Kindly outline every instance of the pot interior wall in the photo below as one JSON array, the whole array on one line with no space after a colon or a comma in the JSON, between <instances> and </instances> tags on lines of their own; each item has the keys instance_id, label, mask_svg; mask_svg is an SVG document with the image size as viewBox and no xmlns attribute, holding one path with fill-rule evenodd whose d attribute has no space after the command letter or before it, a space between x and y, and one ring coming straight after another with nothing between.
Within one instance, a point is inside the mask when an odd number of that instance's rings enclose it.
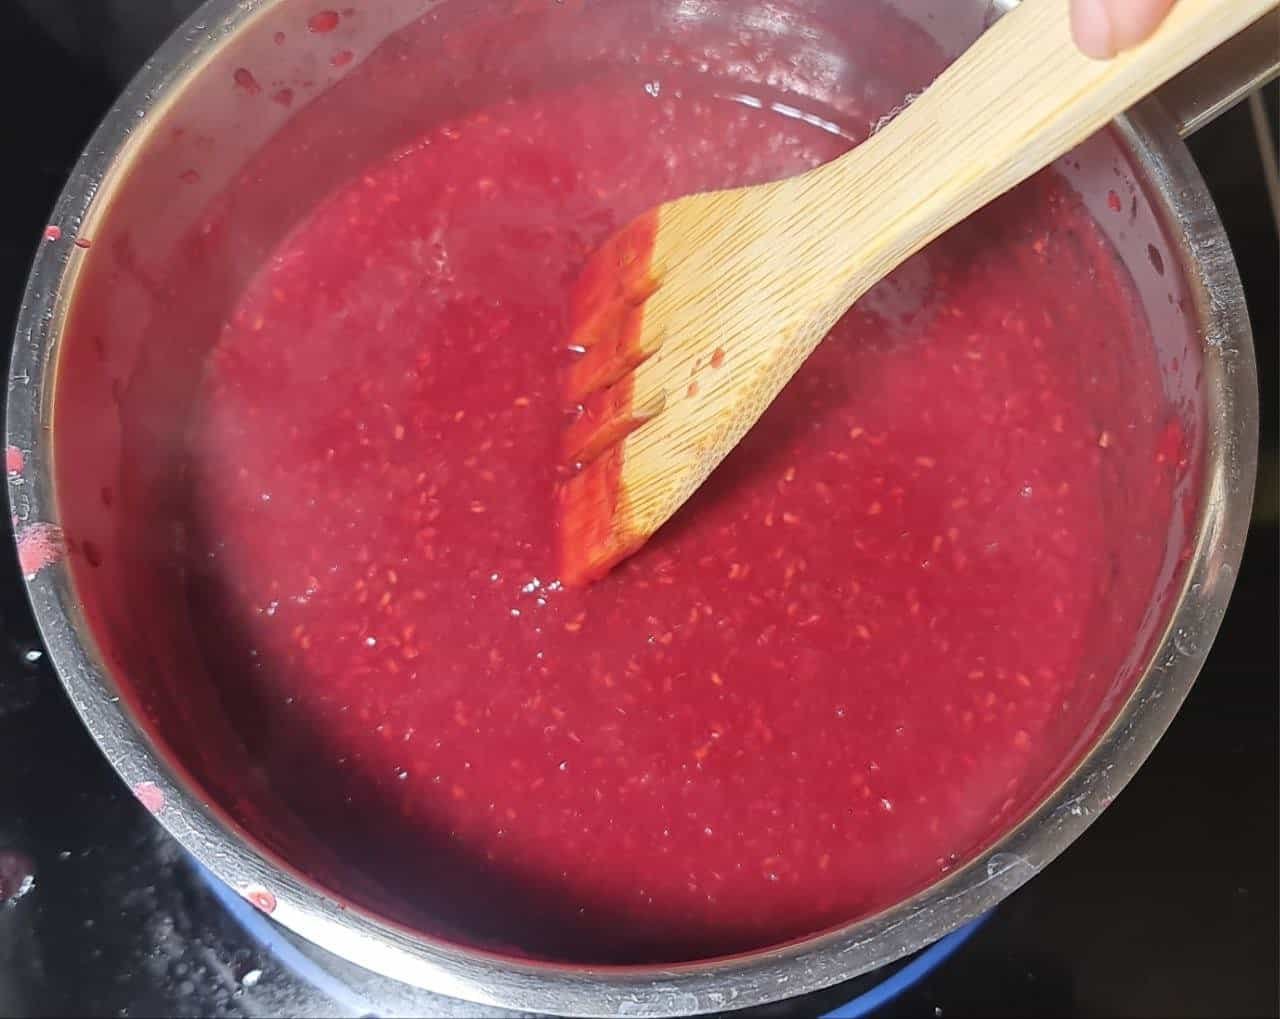
<instances>
[{"instance_id":1,"label":"pot interior wall","mask_svg":"<svg viewBox=\"0 0 1280 1019\"><path fill-rule=\"evenodd\" d=\"M894 6L918 27L919 46L886 49L873 33L872 4L831 0L780 2L518 0L514 3L382 1L344 11L339 29L318 31L313 4L270 4L205 60L199 70L144 118L84 224L74 288L58 350L55 424L58 507L72 553L76 589L106 665L163 754L248 834L330 890L420 929L473 941L522 938L505 923L488 924L510 891L481 865L469 872L480 909L462 914L421 888L386 880L385 854L397 854L394 824L344 845L282 798L262 764L250 701L226 698L247 679L224 675L201 620L193 617L180 555L194 518L184 484L184 431L202 365L247 279L305 213L370 160L389 153L440 121L512 96L591 79L605 68L632 65L638 73L702 75L709 54L734 70L726 88L782 94L838 118L853 108L887 114L927 83L982 26L987 4L904 2ZM1140 673L1173 604L1198 509L1205 414L1195 311L1138 169L1114 137L1104 133L1056 166L1080 193L1129 268L1154 337L1167 399L1182 415L1190 464L1169 520L1164 563L1142 618L1100 606L1088 645L1100 649L1078 696L1057 723L1035 779L1017 790L1009 826L1058 782L1106 725ZM530 933L562 917L554 894L529 921ZM1142 495L1117 489L1105 495L1118 504Z\"/></svg>"}]
</instances>

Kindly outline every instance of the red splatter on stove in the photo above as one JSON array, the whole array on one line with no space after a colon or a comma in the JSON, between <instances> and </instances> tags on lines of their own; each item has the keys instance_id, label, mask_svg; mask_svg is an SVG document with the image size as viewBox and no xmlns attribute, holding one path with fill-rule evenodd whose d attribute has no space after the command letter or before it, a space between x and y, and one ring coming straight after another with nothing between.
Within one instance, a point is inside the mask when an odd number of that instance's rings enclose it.
<instances>
[{"instance_id":1,"label":"red splatter on stove","mask_svg":"<svg viewBox=\"0 0 1280 1019\"><path fill-rule=\"evenodd\" d=\"M354 55L352 51L348 49L336 51L331 58L331 64L335 67L341 67L350 63L353 59Z\"/></svg>"},{"instance_id":2,"label":"red splatter on stove","mask_svg":"<svg viewBox=\"0 0 1280 1019\"><path fill-rule=\"evenodd\" d=\"M61 527L52 523L38 522L29 525L18 533L17 539L19 564L25 579L32 579L44 568L60 560L65 553L66 545Z\"/></svg>"},{"instance_id":3,"label":"red splatter on stove","mask_svg":"<svg viewBox=\"0 0 1280 1019\"><path fill-rule=\"evenodd\" d=\"M45 229L43 233L44 238L49 241L56 241L60 239L62 235L62 231L60 227L56 225L50 224Z\"/></svg>"},{"instance_id":4,"label":"red splatter on stove","mask_svg":"<svg viewBox=\"0 0 1280 1019\"><path fill-rule=\"evenodd\" d=\"M290 88L286 87L275 92L271 97L273 101L282 106L287 107L291 106L294 98L294 91Z\"/></svg>"},{"instance_id":5,"label":"red splatter on stove","mask_svg":"<svg viewBox=\"0 0 1280 1019\"><path fill-rule=\"evenodd\" d=\"M136 784L132 787L133 796L152 814L157 816L165 807L166 799L163 789L153 781L143 781Z\"/></svg>"},{"instance_id":6,"label":"red splatter on stove","mask_svg":"<svg viewBox=\"0 0 1280 1019\"><path fill-rule=\"evenodd\" d=\"M20 473L24 469L25 459L23 451L19 448L13 445L9 445L6 449L6 465L7 473L11 475Z\"/></svg>"},{"instance_id":7,"label":"red splatter on stove","mask_svg":"<svg viewBox=\"0 0 1280 1019\"><path fill-rule=\"evenodd\" d=\"M282 46L286 41L286 34L282 31L276 31L273 35L273 43L277 46Z\"/></svg>"},{"instance_id":8,"label":"red splatter on stove","mask_svg":"<svg viewBox=\"0 0 1280 1019\"><path fill-rule=\"evenodd\" d=\"M92 246L92 242L89 238L81 237L77 237L73 243L75 247L82 249L88 249Z\"/></svg>"},{"instance_id":9,"label":"red splatter on stove","mask_svg":"<svg viewBox=\"0 0 1280 1019\"><path fill-rule=\"evenodd\" d=\"M1108 191L1107 196L1107 203L1109 208L1116 213L1121 212L1123 207L1119 194L1113 189Z\"/></svg>"}]
</instances>

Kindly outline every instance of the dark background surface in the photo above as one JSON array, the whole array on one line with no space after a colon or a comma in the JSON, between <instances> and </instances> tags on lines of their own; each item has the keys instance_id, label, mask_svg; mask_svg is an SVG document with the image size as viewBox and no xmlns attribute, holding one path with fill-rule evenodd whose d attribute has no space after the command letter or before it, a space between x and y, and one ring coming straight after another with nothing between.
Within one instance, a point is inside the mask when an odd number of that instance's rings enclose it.
<instances>
[{"instance_id":1,"label":"dark background surface","mask_svg":"<svg viewBox=\"0 0 1280 1019\"><path fill-rule=\"evenodd\" d=\"M949 962L886 1009L886 1015L1233 1016L1278 1014L1278 716L1276 467L1278 244L1247 110L1242 106L1196 136L1191 143L1227 225L1248 294L1262 381L1263 467L1254 524L1230 611L1204 671L1182 712L1139 775L1081 841L1019 893ZM270 1014L327 1007L313 998L289 997L292 978L247 939L199 882L181 852L124 790L79 724L42 655L11 549L0 553L0 901L34 875L32 890L0 909L0 1015ZM14 0L0 2L0 88L9 99L0 145L5 180L0 197L0 318L8 335L29 262L54 199L85 140L122 85L121 79L171 27L183 0L154 4L148 21L121 37L106 9L112 2L44 3L39 18ZM1274 125L1277 105L1273 86L1267 111ZM805 1015L811 1003L778 1012Z\"/></svg>"}]
</instances>

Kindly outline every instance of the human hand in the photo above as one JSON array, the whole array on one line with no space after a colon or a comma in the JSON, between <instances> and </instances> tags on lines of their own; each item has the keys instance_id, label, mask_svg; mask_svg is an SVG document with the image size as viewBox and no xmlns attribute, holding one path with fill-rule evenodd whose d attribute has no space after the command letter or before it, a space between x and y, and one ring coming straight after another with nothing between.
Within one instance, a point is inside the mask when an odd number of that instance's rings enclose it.
<instances>
[{"instance_id":1,"label":"human hand","mask_svg":"<svg viewBox=\"0 0 1280 1019\"><path fill-rule=\"evenodd\" d=\"M1146 39L1156 28L1171 8L1174 0L1071 0L1071 27L1077 45L1087 56L1097 59L1108 59Z\"/></svg>"}]
</instances>

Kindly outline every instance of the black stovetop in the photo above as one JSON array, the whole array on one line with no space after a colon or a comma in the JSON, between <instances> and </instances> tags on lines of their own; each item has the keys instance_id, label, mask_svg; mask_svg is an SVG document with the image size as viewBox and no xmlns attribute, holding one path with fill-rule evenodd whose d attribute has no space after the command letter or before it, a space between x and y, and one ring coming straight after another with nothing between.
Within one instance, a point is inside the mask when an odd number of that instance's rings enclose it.
<instances>
[{"instance_id":1,"label":"black stovetop","mask_svg":"<svg viewBox=\"0 0 1280 1019\"><path fill-rule=\"evenodd\" d=\"M1193 146L1225 219L1249 297L1263 382L1263 476L1259 507L1230 611L1201 678L1162 743L1120 798L1063 857L1006 902L958 952L881 1010L903 1016L1230 1016L1278 1014L1277 735L1278 731L1276 457L1277 245L1248 114L1241 107L1193 138ZM0 554L0 900L31 888L0 910L0 1015L214 1015L341 1014L350 1006L303 987L296 976L238 925L173 842L123 788L83 730L44 659L11 550ZM6 55L0 65L11 137L3 143L5 186L0 195L0 320L11 319L45 218L80 148L117 91L121 49L102 60L84 23L55 37L18 9L2 16ZM818 1006L810 1002L770 1010L774 1015L805 1014ZM77 0L76 10L110 6L118 0Z\"/></svg>"}]
</instances>

